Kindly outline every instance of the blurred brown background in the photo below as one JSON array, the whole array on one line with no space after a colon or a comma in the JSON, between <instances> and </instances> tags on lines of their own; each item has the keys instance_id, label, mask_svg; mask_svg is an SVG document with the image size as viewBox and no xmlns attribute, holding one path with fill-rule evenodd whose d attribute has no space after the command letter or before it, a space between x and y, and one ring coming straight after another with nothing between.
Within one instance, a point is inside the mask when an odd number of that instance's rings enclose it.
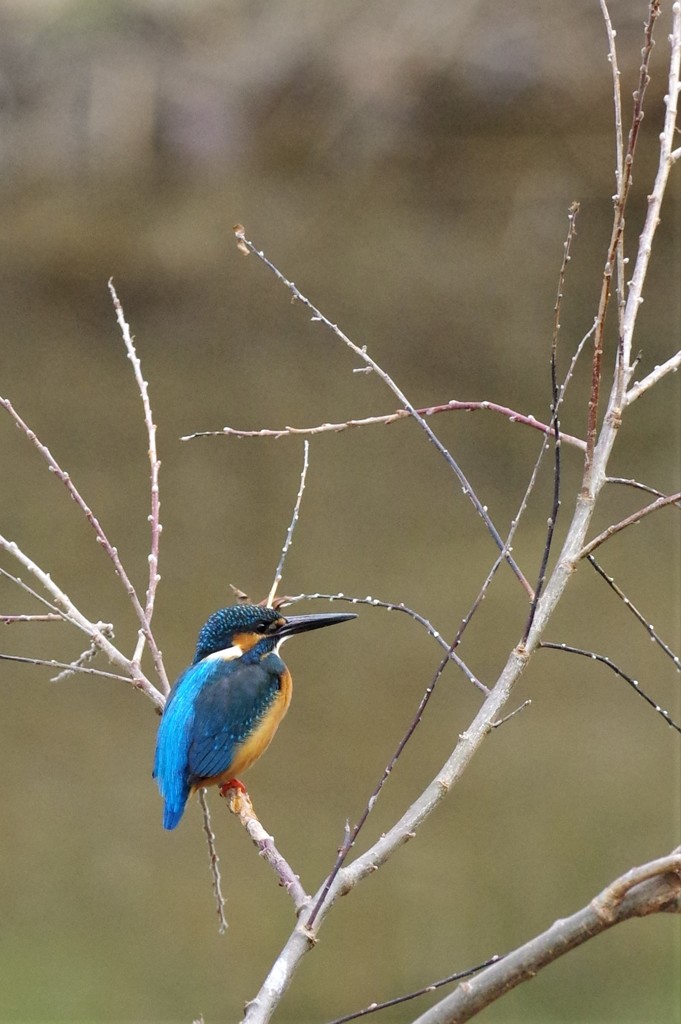
<instances>
[{"instance_id":1,"label":"blurred brown background","mask_svg":"<svg viewBox=\"0 0 681 1024\"><path fill-rule=\"evenodd\" d=\"M190 660L197 631L209 612L230 601L229 582L260 599L269 589L295 496L302 453L301 440L178 440L194 430L315 423L392 411L397 403L376 378L351 373L357 363L338 341L310 321L256 261L237 255L230 226L237 220L289 277L393 374L415 404L483 398L547 416L552 312L569 203L583 204L562 316L561 369L594 319L614 190L611 81L598 2L552 3L350 2L5 2L0 5L0 239L2 387L93 506L141 590L146 581L148 469L140 404L105 286L113 275L150 384L162 460L162 580L154 625L172 677ZM0 665L2 780L0 904L0 1020L9 1021L237 1021L292 926L291 905L219 800L212 799L231 928L218 937L199 815L192 805L178 833L166 834L150 773L157 719L144 699L123 686L83 677L50 685L47 669ZM490 738L455 792L414 841L336 909L276 1018L285 1023L321 1022L508 950L581 906L617 874L679 842L679 737L603 666L542 651L515 697L534 704ZM413 424L313 437L307 492L283 587L286 592L340 591L407 602L451 636L495 557L494 546L442 461ZM346 818L355 821L440 660L440 652L407 618L363 608L359 621L286 648L297 686L292 710L269 753L247 777L257 809L309 889L316 887L332 863ZM671 1022L679 1019L679 921L665 917L626 925L570 955L487 1011L489 1021ZM8 417L0 423L1 529L35 558L92 618L115 622L119 644L132 651L137 624L90 527ZM581 568L547 636L609 654L679 718L678 674L589 568ZM515 512L540 443L538 434L483 413L440 416L431 423L462 464L503 534ZM671 643L679 647L679 533L673 509L608 543L601 561ZM480 703L477 692L451 669L369 822L362 846L387 827L437 770ZM679 488L679 380L668 379L628 414L610 470L669 491ZM665 208L636 340L645 373L679 346L679 168ZM491 683L525 622L524 594L504 570L461 648L476 674ZM669 4L660 21L627 233L631 256L654 171L665 84ZM72 659L80 639L59 625L3 627L2 651ZM627 112L637 77L645 3L613 2ZM552 484L547 466L514 553L531 579L538 568ZM600 529L646 502L634 492L615 487L605 495L595 525ZM584 435L587 363L578 372L562 419L565 430ZM564 447L563 529L571 513L582 458ZM38 610L27 597L0 581L0 613ZM412 1003L381 1015L384 1022L408 1022L419 1009Z\"/></svg>"}]
</instances>

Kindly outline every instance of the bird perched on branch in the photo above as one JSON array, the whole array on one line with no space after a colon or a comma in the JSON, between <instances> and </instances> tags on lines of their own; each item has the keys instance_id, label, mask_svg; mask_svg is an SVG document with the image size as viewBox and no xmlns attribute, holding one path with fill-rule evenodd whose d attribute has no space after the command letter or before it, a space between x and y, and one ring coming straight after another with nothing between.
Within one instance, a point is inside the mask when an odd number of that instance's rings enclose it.
<instances>
[{"instance_id":1,"label":"bird perched on branch","mask_svg":"<svg viewBox=\"0 0 681 1024\"><path fill-rule=\"evenodd\" d=\"M201 628L193 661L175 683L169 695L159 726L153 774L165 803L163 824L166 829L174 829L180 821L190 794L203 786L218 785L223 792L231 786L244 789L237 776L257 760L269 745L291 701L292 677L278 653L282 643L293 635L355 618L355 614L314 614L284 617L274 608L240 603L215 612Z\"/></svg>"}]
</instances>

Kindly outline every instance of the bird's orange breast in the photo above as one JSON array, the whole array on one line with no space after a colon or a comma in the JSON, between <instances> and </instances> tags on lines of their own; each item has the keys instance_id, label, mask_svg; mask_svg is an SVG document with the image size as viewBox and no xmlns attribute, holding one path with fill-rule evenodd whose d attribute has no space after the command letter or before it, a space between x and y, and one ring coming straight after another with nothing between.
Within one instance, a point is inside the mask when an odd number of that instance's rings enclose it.
<instances>
[{"instance_id":1,"label":"bird's orange breast","mask_svg":"<svg viewBox=\"0 0 681 1024\"><path fill-rule=\"evenodd\" d=\"M238 748L228 768L218 776L209 780L202 780L201 785L222 785L238 776L258 760L270 744L290 704L292 692L292 681L290 672L286 668L280 679L280 687L277 695L253 731Z\"/></svg>"}]
</instances>

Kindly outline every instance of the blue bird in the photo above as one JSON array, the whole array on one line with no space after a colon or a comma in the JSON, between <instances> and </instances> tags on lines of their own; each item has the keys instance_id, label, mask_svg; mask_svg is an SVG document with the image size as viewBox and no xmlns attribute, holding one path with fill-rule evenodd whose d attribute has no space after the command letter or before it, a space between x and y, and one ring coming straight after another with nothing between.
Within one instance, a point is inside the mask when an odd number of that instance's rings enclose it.
<instances>
[{"instance_id":1,"label":"blue bird","mask_svg":"<svg viewBox=\"0 0 681 1024\"><path fill-rule=\"evenodd\" d=\"M257 760L269 745L290 704L292 689L291 675L278 653L282 643L295 634L356 618L355 614L314 614L284 617L276 609L240 603L214 612L200 631L193 662L178 678L171 690L159 726L153 774L165 803L163 821L164 829L174 829L180 821L190 794L201 787L215 785L225 789L232 785L243 788L237 776Z\"/></svg>"}]
</instances>

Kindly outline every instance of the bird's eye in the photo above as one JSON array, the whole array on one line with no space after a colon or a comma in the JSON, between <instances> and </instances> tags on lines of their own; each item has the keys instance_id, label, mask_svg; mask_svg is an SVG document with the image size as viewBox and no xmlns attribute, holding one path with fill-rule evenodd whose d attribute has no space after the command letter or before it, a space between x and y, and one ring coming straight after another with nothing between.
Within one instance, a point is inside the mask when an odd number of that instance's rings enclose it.
<instances>
[{"instance_id":1,"label":"bird's eye","mask_svg":"<svg viewBox=\"0 0 681 1024\"><path fill-rule=\"evenodd\" d=\"M255 631L259 633L267 633L272 625L269 621L265 620L261 620L255 624Z\"/></svg>"}]
</instances>

